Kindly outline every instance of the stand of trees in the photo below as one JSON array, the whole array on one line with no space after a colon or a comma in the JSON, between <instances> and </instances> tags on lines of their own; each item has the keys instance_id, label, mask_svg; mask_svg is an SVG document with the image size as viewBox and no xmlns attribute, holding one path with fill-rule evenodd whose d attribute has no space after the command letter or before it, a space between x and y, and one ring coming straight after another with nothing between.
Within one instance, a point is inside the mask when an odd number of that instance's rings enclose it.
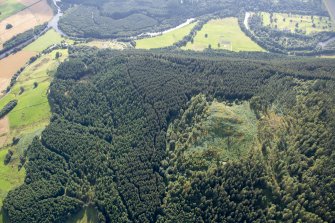
<instances>
[{"instance_id":1,"label":"stand of trees","mask_svg":"<svg viewBox=\"0 0 335 223\"><path fill-rule=\"evenodd\" d=\"M97 208L100 222L307 222L332 222L335 217L332 183L335 176L333 144L334 140L334 68L332 60L304 59L295 59L269 54L246 54L210 52L203 54L185 52L171 53L128 51L121 52L105 50L96 52L90 48L70 49L70 60L60 66L51 85L49 99L53 113L50 124L42 134L41 139L36 138L27 150L26 175L25 184L10 192L4 202L4 210L11 222L63 222L86 204L93 205ZM200 93L219 100L253 100L252 107L260 116L259 122L265 122L259 132L260 147L251 155L190 177L174 179L168 178L162 163L166 158L166 133L169 125L187 105L188 100ZM267 123L272 105L274 114L283 116L283 128L275 131ZM169 175L179 172L175 168Z\"/></svg>"},{"instance_id":2,"label":"stand of trees","mask_svg":"<svg viewBox=\"0 0 335 223\"><path fill-rule=\"evenodd\" d=\"M14 109L17 104L18 101L17 100L13 100L9 102L0 110L0 118L2 118L7 115L10 111Z\"/></svg>"}]
</instances>

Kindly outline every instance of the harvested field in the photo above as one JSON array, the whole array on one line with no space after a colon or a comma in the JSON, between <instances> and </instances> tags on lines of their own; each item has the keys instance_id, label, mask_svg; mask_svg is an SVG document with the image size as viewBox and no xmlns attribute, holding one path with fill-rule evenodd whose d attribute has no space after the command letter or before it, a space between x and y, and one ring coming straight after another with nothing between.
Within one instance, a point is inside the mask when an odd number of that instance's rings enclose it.
<instances>
[{"instance_id":1,"label":"harvested field","mask_svg":"<svg viewBox=\"0 0 335 223\"><path fill-rule=\"evenodd\" d=\"M3 42L4 42L10 39L14 36L18 34L28 30L38 25L40 25L51 20L53 16L53 12L50 6L48 5L47 0L43 0L35 4L30 7L11 16L0 22L0 40L1 46ZM6 30L6 24L12 24L13 28L9 30ZM28 0L24 0L27 4ZM28 1L33 2L31 0L30 0Z\"/></svg>"},{"instance_id":2,"label":"harvested field","mask_svg":"<svg viewBox=\"0 0 335 223\"><path fill-rule=\"evenodd\" d=\"M31 57L36 55L36 52L28 52L21 51L17 53L9 56L1 60L0 61L0 92L1 92L6 89L6 88L10 82L11 77L22 67L28 62Z\"/></svg>"}]
</instances>

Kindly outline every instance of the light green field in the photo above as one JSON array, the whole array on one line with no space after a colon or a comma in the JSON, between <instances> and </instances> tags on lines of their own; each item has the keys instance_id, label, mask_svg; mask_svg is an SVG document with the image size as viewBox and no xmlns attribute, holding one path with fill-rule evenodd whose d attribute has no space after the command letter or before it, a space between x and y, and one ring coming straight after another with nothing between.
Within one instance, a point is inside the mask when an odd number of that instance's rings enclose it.
<instances>
[{"instance_id":1,"label":"light green field","mask_svg":"<svg viewBox=\"0 0 335 223\"><path fill-rule=\"evenodd\" d=\"M271 14L266 12L262 12L258 14L263 18L263 25L268 26L272 28L284 31L285 30L292 32L292 33L297 32L309 35L315 33L329 31L335 31L335 27L333 22L329 17L313 16L300 15L281 13L273 13L271 21ZM314 28L313 26L314 23Z\"/></svg>"},{"instance_id":2,"label":"light green field","mask_svg":"<svg viewBox=\"0 0 335 223\"><path fill-rule=\"evenodd\" d=\"M50 30L40 37L35 41L23 49L23 51L28 51L41 52L49 47L54 44L58 44L65 40L65 39L60 36L54 29L50 29Z\"/></svg>"},{"instance_id":3,"label":"light green field","mask_svg":"<svg viewBox=\"0 0 335 223\"><path fill-rule=\"evenodd\" d=\"M25 6L17 1L18 0L3 0L0 4L0 21L8 17L25 8Z\"/></svg>"},{"instance_id":4,"label":"light green field","mask_svg":"<svg viewBox=\"0 0 335 223\"><path fill-rule=\"evenodd\" d=\"M111 40L110 41L106 40L95 40L85 43L78 44L80 45L78 46L83 46L96 47L100 49L111 49L122 50L128 48L128 44L127 43L119 42Z\"/></svg>"},{"instance_id":5,"label":"light green field","mask_svg":"<svg viewBox=\"0 0 335 223\"><path fill-rule=\"evenodd\" d=\"M17 163L20 161L17 159L15 160L8 165L4 165L3 161L9 149L5 149L0 151L0 199L0 208L2 205L3 199L12 188L23 183L23 181L25 174L25 170L21 168L21 171L18 171L17 167Z\"/></svg>"},{"instance_id":6,"label":"light green field","mask_svg":"<svg viewBox=\"0 0 335 223\"><path fill-rule=\"evenodd\" d=\"M201 51L210 47L208 46L210 45L212 49L223 49L237 52L242 51L264 51L264 50L243 33L239 26L237 18L229 18L212 20L205 24L201 30L197 34L194 39L193 43L189 42L183 49L188 50L192 50ZM205 38L206 33L209 37Z\"/></svg>"},{"instance_id":7,"label":"light green field","mask_svg":"<svg viewBox=\"0 0 335 223\"><path fill-rule=\"evenodd\" d=\"M49 123L50 115L50 107L47 99L47 95L52 77L55 72L58 65L68 57L68 53L67 50L56 50L48 54L42 56L26 68L19 77L16 83L10 92L0 100L0 106L1 108L11 100L15 99L19 100L17 106L8 114L10 133L9 139L19 136L20 140L16 146L9 146L0 150L0 208L8 191L16 187L22 183L25 176L25 172L24 167L19 173L18 171L19 157L30 144L35 136L39 136L45 127ZM14 153L12 160L8 165L4 165L4 158L10 148ZM62 55L59 59L55 59L56 52L60 52ZM24 92L19 95L21 86L24 88ZM34 89L34 82L38 82L38 86ZM2 221L0 213L0 222ZM7 142L9 145L11 142Z\"/></svg>"},{"instance_id":8,"label":"light green field","mask_svg":"<svg viewBox=\"0 0 335 223\"><path fill-rule=\"evenodd\" d=\"M196 24L197 23L192 23L173 31L166 33L162 35L150 38L141 39L136 41L136 48L142 49L146 49L161 48L171 46L175 43L181 40L187 35L188 35Z\"/></svg>"}]
</instances>

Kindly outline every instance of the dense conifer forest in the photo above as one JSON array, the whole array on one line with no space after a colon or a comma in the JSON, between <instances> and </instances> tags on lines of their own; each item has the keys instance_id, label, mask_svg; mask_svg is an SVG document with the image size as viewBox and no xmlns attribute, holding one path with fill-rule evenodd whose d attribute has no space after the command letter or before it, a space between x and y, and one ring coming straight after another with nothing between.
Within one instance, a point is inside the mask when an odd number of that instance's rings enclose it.
<instances>
[{"instance_id":1,"label":"dense conifer forest","mask_svg":"<svg viewBox=\"0 0 335 223\"><path fill-rule=\"evenodd\" d=\"M4 202L4 212L11 222L63 222L86 206L94 206L100 222L333 222L335 218L335 167L334 139L335 123L335 82L333 60L279 56L274 54L232 53L209 51L202 54L193 52L127 51L93 50L89 48L73 48L70 53L70 59L60 65L50 88L49 100L52 110L51 122L40 138L36 138L27 150L26 177L23 185L10 192ZM214 137L219 137L223 144L219 151ZM221 124L214 127L208 124L218 119Z\"/></svg>"},{"instance_id":2,"label":"dense conifer forest","mask_svg":"<svg viewBox=\"0 0 335 223\"><path fill-rule=\"evenodd\" d=\"M138 1L136 0L127 0L123 1L115 0L98 0L94 1L90 0L63 0L61 4L66 13L61 19L59 24L61 29L70 36L81 37L108 38L118 38L135 36L147 32L155 32L165 30L178 25L190 18L198 18L204 16L212 16L224 17L235 16L242 12L249 11L268 11L287 12L304 14L323 15L327 14L321 0L309 0L305 1L299 0L200 0L155 0L157 1L147 0Z\"/></svg>"}]
</instances>

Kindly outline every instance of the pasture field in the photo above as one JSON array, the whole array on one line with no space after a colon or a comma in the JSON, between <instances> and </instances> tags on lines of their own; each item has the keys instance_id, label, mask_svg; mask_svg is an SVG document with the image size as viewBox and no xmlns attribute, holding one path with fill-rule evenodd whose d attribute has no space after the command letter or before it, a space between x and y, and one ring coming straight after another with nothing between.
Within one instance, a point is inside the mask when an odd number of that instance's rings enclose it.
<instances>
[{"instance_id":1,"label":"pasture field","mask_svg":"<svg viewBox=\"0 0 335 223\"><path fill-rule=\"evenodd\" d=\"M25 8L25 6L16 0L2 0L4 1L0 1L0 21L8 17Z\"/></svg>"},{"instance_id":2,"label":"pasture field","mask_svg":"<svg viewBox=\"0 0 335 223\"><path fill-rule=\"evenodd\" d=\"M193 43L189 42L185 47L181 48L187 50L192 50L201 51L210 47L213 49L221 49L233 51L237 52L242 51L264 51L264 50L243 33L239 26L237 18L230 17L230 18L219 19L211 20L206 24L203 27L197 34L194 39Z\"/></svg>"},{"instance_id":3,"label":"pasture field","mask_svg":"<svg viewBox=\"0 0 335 223\"><path fill-rule=\"evenodd\" d=\"M188 35L196 24L195 22L194 22L183 27L164 34L154 37L142 39L136 41L136 48L142 49L146 49L161 48L171 46L175 43L181 40L187 35Z\"/></svg>"},{"instance_id":4,"label":"pasture field","mask_svg":"<svg viewBox=\"0 0 335 223\"><path fill-rule=\"evenodd\" d=\"M43 24L51 20L53 16L53 12L52 8L48 5L47 0L43 0L35 4L32 4L38 1L36 0L21 0L23 4L31 5L31 6L13 15L8 17L0 22L0 44L2 49L2 44L6 41L10 39L14 36L35 27L35 26ZM12 24L13 28L6 30L6 24Z\"/></svg>"},{"instance_id":5,"label":"pasture field","mask_svg":"<svg viewBox=\"0 0 335 223\"><path fill-rule=\"evenodd\" d=\"M4 118L8 120L7 126L2 126L1 130L7 130L7 132L0 133L0 135L7 135L7 139L6 146L0 150L0 207L2 206L2 202L9 190L10 190L22 184L25 174L24 168L18 171L19 157L29 145L35 136L39 136L45 127L49 123L50 115L50 107L47 98L49 88L52 77L58 65L68 57L68 53L67 50L56 50L41 57L25 69L19 77L16 83L9 94L0 99L0 109L11 100L16 98L18 101L18 105ZM12 160L8 165L4 165L4 158L10 148L14 153ZM16 137L20 138L19 142L16 146L11 145L11 138ZM58 59L55 59L56 52L60 52L62 56ZM37 87L33 87L35 82L37 82ZM0 123L0 125L4 124L3 119Z\"/></svg>"},{"instance_id":6,"label":"pasture field","mask_svg":"<svg viewBox=\"0 0 335 223\"><path fill-rule=\"evenodd\" d=\"M2 149L4 150L0 150L0 198L0 207L2 206L3 200L3 199L7 194L10 190L17 186L22 184L24 179L25 173L24 167L21 171L18 171L17 166L19 161L18 159L12 160L14 161L7 165L5 165L3 161L9 149Z\"/></svg>"},{"instance_id":7,"label":"pasture field","mask_svg":"<svg viewBox=\"0 0 335 223\"><path fill-rule=\"evenodd\" d=\"M50 30L40 37L35 41L24 48L23 51L30 51L37 52L41 52L51 46L51 45L60 43L64 40L54 29L50 29Z\"/></svg>"},{"instance_id":8,"label":"pasture field","mask_svg":"<svg viewBox=\"0 0 335 223\"><path fill-rule=\"evenodd\" d=\"M276 29L284 31L289 31L293 33L297 32L309 35L315 33L324 32L335 31L335 26L333 21L328 17L317 16L301 15L282 13L274 13L262 12L258 14L262 17L264 27L267 26Z\"/></svg>"}]
</instances>

